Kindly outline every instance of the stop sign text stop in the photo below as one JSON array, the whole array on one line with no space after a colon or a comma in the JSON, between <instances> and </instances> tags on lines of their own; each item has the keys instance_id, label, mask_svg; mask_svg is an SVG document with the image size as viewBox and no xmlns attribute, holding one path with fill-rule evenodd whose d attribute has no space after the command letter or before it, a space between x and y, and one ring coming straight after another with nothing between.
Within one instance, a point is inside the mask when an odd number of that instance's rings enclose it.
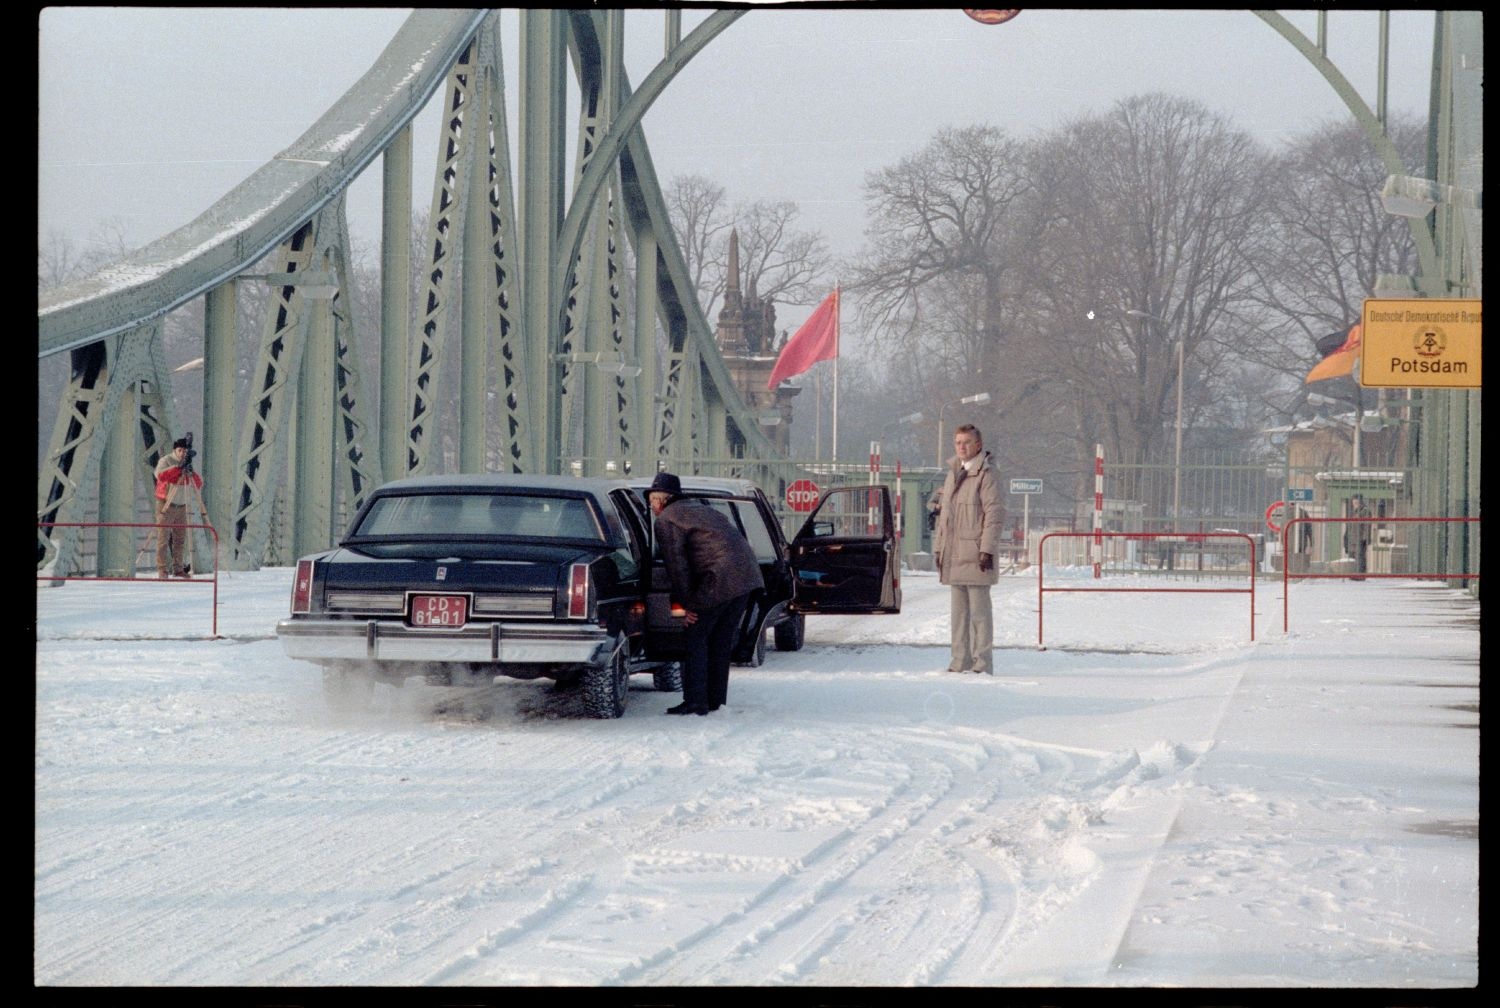
<instances>
[{"instance_id":1,"label":"stop sign text stop","mask_svg":"<svg viewBox=\"0 0 1500 1008\"><path fill-rule=\"evenodd\" d=\"M800 479L791 483L787 488L785 496L787 506L794 511L801 512L811 511L818 503L820 491L816 484L806 479Z\"/></svg>"}]
</instances>

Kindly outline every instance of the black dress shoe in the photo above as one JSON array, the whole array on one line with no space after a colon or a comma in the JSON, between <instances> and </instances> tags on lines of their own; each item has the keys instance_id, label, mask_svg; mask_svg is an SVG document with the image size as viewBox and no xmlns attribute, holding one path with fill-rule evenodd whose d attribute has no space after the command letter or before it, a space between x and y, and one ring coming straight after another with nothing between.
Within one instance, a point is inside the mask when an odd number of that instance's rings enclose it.
<instances>
[{"instance_id":1,"label":"black dress shoe","mask_svg":"<svg viewBox=\"0 0 1500 1008\"><path fill-rule=\"evenodd\" d=\"M687 715L691 714L704 715L708 714L708 708L704 705L696 704L683 703L667 709L665 713L673 715Z\"/></svg>"}]
</instances>

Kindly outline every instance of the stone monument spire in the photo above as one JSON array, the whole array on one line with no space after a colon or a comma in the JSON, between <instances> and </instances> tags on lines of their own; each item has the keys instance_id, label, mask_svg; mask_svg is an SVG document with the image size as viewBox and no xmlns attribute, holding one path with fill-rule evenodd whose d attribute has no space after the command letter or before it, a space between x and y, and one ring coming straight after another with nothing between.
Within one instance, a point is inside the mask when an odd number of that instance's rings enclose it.
<instances>
[{"instance_id":1,"label":"stone monument spire","mask_svg":"<svg viewBox=\"0 0 1500 1008\"><path fill-rule=\"evenodd\" d=\"M746 337L746 321L743 296L740 289L739 247L737 231L732 228L729 243L724 305L719 314L716 335L721 352L727 356L745 354L749 348Z\"/></svg>"},{"instance_id":2,"label":"stone monument spire","mask_svg":"<svg viewBox=\"0 0 1500 1008\"><path fill-rule=\"evenodd\" d=\"M756 413L756 421L768 439L783 453L788 449L792 416L791 400L802 388L784 384L774 390L767 390L766 384L776 359L775 310L770 301L760 300L753 278L747 295L740 287L740 253L737 231L732 229L729 241L724 305L718 316L715 338L742 401ZM743 438L732 428L729 440L732 454L740 451Z\"/></svg>"}]
</instances>

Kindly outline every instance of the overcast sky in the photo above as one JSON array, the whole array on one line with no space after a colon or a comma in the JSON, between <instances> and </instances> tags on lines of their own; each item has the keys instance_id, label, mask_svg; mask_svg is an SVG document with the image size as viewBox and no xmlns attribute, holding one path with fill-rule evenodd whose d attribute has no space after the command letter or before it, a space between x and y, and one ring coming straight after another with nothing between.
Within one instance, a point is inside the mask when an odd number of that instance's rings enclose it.
<instances>
[{"instance_id":1,"label":"overcast sky","mask_svg":"<svg viewBox=\"0 0 1500 1008\"><path fill-rule=\"evenodd\" d=\"M1270 144L1348 113L1329 86L1290 44L1249 11L1027 10L1003 25L981 25L955 9L906 10L850 4L848 10L756 9L744 15L689 64L646 117L645 128L661 181L689 172L714 178L732 200L787 199L802 207L804 227L825 232L837 257L857 252L863 228L864 176L920 148L942 127L988 123L1024 138L1085 114L1103 113L1118 99L1152 91L1192 96ZM51 8L39 14L39 239L55 231L83 241L113 219L137 245L186 223L302 133L367 69L410 12L400 8ZM1391 14L1390 105L1393 112L1425 116L1430 78L1432 11L1396 11ZM1329 16L1329 53L1373 108L1376 93L1377 13L1338 10ZM661 52L661 13L636 9L626 19L631 80L639 84ZM378 236L378 161L351 190L349 207L356 241ZM418 208L428 205L436 153L436 115L430 111L418 125L414 151ZM515 11L502 22L509 80L514 80ZM1315 31L1314 13L1290 14L1305 31ZM684 13L684 34L707 14L694 9ZM795 325L809 309L787 308L781 321Z\"/></svg>"}]
</instances>

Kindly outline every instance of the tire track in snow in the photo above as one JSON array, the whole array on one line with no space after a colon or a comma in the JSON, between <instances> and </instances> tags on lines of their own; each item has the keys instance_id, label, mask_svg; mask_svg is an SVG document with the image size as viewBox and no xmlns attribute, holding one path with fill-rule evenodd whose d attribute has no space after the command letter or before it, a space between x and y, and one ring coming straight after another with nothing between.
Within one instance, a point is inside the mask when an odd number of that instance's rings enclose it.
<instances>
[{"instance_id":1,"label":"tire track in snow","mask_svg":"<svg viewBox=\"0 0 1500 1008\"><path fill-rule=\"evenodd\" d=\"M932 837L981 810L995 785L983 782L1007 776L1008 754L997 759L977 745L922 731L932 757L919 765L903 765L903 783L863 821L848 827L761 891L744 909L707 925L636 972L619 975L619 983L711 984L725 975L745 976L747 960L754 962L767 983L910 983L923 966L879 978L869 976L868 948L891 948L887 961L921 963L930 958L936 929L955 936L946 940L958 945L986 913L1006 915L1005 894L986 891L994 882L958 865L936 858ZM839 966L844 947L853 949L854 966ZM962 887L958 913L952 912L954 886ZM1065 773L1068 764L1057 760L1048 773ZM883 880L895 877L902 881L894 893ZM941 897L942 913L932 912Z\"/></svg>"}]
</instances>

